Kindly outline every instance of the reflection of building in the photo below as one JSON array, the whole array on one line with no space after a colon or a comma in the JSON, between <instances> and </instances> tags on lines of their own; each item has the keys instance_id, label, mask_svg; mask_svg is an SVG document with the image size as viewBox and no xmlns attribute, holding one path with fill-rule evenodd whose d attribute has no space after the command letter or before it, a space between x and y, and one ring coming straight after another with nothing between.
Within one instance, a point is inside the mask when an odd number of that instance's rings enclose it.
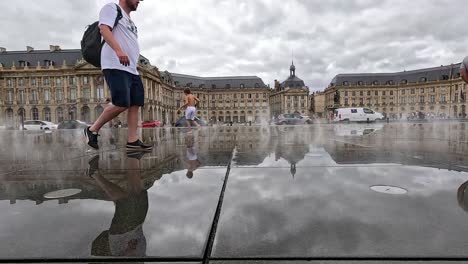
<instances>
[{"instance_id":1,"label":"reflection of building","mask_svg":"<svg viewBox=\"0 0 468 264\"><path fill-rule=\"evenodd\" d=\"M279 133L280 138L276 146L275 153L275 160L284 159L290 164L290 171L293 179L296 173L296 164L305 158L305 156L309 151L309 143L311 142L306 140L309 139L303 135L302 131L294 130L286 130Z\"/></svg>"},{"instance_id":2,"label":"reflection of building","mask_svg":"<svg viewBox=\"0 0 468 264\"><path fill-rule=\"evenodd\" d=\"M466 93L468 90L467 85L461 80L459 72L460 63L452 65L409 71L394 73L339 74L332 81L330 85L325 91L327 108L332 108L335 106L334 99L334 94L338 91L340 95L339 107L349 107L364 106L386 114L391 117L402 117L409 113L419 111L426 112L430 112L440 116L458 117L466 115Z\"/></svg>"},{"instance_id":3,"label":"reflection of building","mask_svg":"<svg viewBox=\"0 0 468 264\"><path fill-rule=\"evenodd\" d=\"M309 90L304 83L296 74L296 68L293 62L290 68L290 76L281 84L275 80L275 85L270 98L270 105L271 113L274 117L280 114L298 112L305 115L309 114Z\"/></svg>"},{"instance_id":4,"label":"reflection of building","mask_svg":"<svg viewBox=\"0 0 468 264\"><path fill-rule=\"evenodd\" d=\"M431 124L424 126L406 126L403 124L389 128L384 126L383 131L369 135L354 137L349 137L345 140L328 141L324 141L324 147L336 163L341 164L355 164L388 163L421 166L461 171L468 171L468 154L468 144L466 140L468 137L468 130L465 123L447 123L446 125L434 126ZM365 132L366 125L363 125L361 130ZM394 139L390 134L396 133Z\"/></svg>"},{"instance_id":5,"label":"reflection of building","mask_svg":"<svg viewBox=\"0 0 468 264\"><path fill-rule=\"evenodd\" d=\"M210 77L200 77L166 72L161 74L164 81L174 87L174 100L177 107L184 104L185 97L183 91L187 86L201 101L198 107L198 115L203 119L212 121L242 123L252 121L266 120L270 117L269 102L269 94L270 90L259 77L253 76Z\"/></svg>"}]
</instances>

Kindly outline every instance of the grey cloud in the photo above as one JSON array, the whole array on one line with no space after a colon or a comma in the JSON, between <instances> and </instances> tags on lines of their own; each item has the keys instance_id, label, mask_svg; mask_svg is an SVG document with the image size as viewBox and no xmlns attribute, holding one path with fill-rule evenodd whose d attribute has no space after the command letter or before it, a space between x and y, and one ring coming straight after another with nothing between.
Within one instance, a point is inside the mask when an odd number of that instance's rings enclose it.
<instances>
[{"instance_id":1,"label":"grey cloud","mask_svg":"<svg viewBox=\"0 0 468 264\"><path fill-rule=\"evenodd\" d=\"M465 17L459 11L467 4L460 0L425 1L421 0L412 1L396 0L389 1L357 0L352 1L338 0L323 1L315 0L293 0L285 2L278 0L235 1L231 0L218 1L210 0L189 1L177 0L142 1L138 11L131 15L139 27L142 53L162 70L168 69L176 72L204 76L227 75L258 75L267 83L273 83L273 79L284 80L288 76L292 49L298 75L314 90L325 88L333 77L338 73L399 71L405 69L414 69L458 62L466 55L468 39L462 29L466 27ZM3 6L4 14L0 19L7 37L0 44L10 50L24 50L27 44L39 49L47 48L49 44L57 44L65 48L78 48L84 27L97 19L99 7L110 0L91 0L69 1L49 0L37 1L19 0L12 4Z\"/></svg>"}]
</instances>

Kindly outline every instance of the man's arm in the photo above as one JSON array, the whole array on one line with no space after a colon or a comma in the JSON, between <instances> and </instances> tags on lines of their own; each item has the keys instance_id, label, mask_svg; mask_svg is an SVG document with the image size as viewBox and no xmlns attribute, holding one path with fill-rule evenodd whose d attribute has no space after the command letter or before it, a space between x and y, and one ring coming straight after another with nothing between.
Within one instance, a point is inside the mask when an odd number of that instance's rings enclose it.
<instances>
[{"instance_id":1,"label":"man's arm","mask_svg":"<svg viewBox=\"0 0 468 264\"><path fill-rule=\"evenodd\" d=\"M115 51L117 56L118 56L120 63L125 66L129 66L130 64L129 59L127 55L122 49L114 37L111 28L107 25L102 24L104 25L100 25L100 32L104 39L107 44Z\"/></svg>"},{"instance_id":2,"label":"man's arm","mask_svg":"<svg viewBox=\"0 0 468 264\"><path fill-rule=\"evenodd\" d=\"M185 100L185 104L181 106L178 110L179 111L183 108L187 106L189 104L188 99L186 96Z\"/></svg>"},{"instance_id":3,"label":"man's arm","mask_svg":"<svg viewBox=\"0 0 468 264\"><path fill-rule=\"evenodd\" d=\"M466 68L461 68L460 71L460 76L465 83L468 83L468 72Z\"/></svg>"}]
</instances>

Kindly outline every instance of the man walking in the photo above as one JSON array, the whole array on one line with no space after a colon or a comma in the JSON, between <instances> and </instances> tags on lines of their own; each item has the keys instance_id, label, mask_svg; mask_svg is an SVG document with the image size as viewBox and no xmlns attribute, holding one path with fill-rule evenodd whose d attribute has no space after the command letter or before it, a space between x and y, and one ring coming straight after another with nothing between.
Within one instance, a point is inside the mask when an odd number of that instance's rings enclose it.
<instances>
[{"instance_id":1,"label":"man walking","mask_svg":"<svg viewBox=\"0 0 468 264\"><path fill-rule=\"evenodd\" d=\"M122 18L113 29L118 12L117 5L112 3L107 4L101 9L99 17L99 26L101 34L105 42L101 52L101 66L106 81L111 92L112 104L105 108L103 112L92 126L85 129L84 131L88 141L88 145L95 149L99 149L98 142L98 131L108 122L123 112L127 110L128 137L127 150L152 150L152 145L145 144L138 139L137 133L139 108L144 105L144 87L138 72L137 67L140 51L138 41L138 33L137 28L131 19L130 13L137 10L140 0L119 0L119 6L122 11Z\"/></svg>"},{"instance_id":2,"label":"man walking","mask_svg":"<svg viewBox=\"0 0 468 264\"><path fill-rule=\"evenodd\" d=\"M186 107L185 114L185 116L187 124L190 132L191 130L191 122L194 122L196 126L199 126L197 122L195 121L196 113L196 108L195 106L200 100L192 94L191 95L191 91L188 87L184 90L185 96L186 94L185 104L181 106L178 110L179 112L182 108Z\"/></svg>"}]
</instances>

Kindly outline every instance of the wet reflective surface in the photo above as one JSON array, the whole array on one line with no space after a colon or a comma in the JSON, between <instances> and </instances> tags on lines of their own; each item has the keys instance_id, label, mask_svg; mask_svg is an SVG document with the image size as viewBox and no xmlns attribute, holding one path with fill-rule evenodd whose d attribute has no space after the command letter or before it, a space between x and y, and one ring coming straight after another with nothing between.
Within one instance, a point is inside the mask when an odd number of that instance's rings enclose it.
<instances>
[{"instance_id":1,"label":"wet reflective surface","mask_svg":"<svg viewBox=\"0 0 468 264\"><path fill-rule=\"evenodd\" d=\"M0 259L79 259L90 260L105 257L148 259L154 261L168 259L197 261L236 258L367 258L408 258L468 257L468 181L468 129L466 123L395 123L391 124L346 124L285 127L208 127L189 133L183 129L144 129L141 138L156 145L151 153L126 153L126 130L103 130L100 139L101 151L92 151L86 146L81 131L55 131L51 133L3 131L0 145L3 151L0 155L0 237L9 243L0 244Z\"/></svg>"}]
</instances>

